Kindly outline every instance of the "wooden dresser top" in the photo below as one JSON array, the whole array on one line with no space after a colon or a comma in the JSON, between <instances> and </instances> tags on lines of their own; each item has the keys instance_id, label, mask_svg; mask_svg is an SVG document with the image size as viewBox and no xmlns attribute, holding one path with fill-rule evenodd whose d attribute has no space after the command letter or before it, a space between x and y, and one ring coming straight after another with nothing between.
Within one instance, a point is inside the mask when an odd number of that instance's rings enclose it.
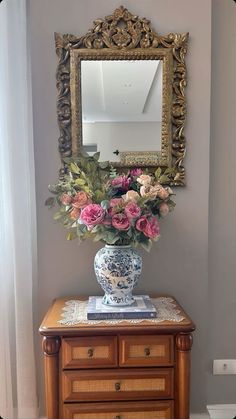
<instances>
[{"instance_id":1,"label":"wooden dresser top","mask_svg":"<svg viewBox=\"0 0 236 419\"><path fill-rule=\"evenodd\" d=\"M90 335L101 334L101 332L105 334L118 333L125 333L134 334L142 331L142 333L169 333L190 332L194 330L195 326L191 319L177 302L175 299L173 299L177 309L179 310L179 314L184 318L181 322L171 321L163 321L159 323L155 323L151 320L143 320L139 323L133 323L125 321L117 324L111 324L111 322L101 321L89 323L81 323L73 325L67 325L59 323L62 318L63 308L65 307L65 303L70 300L87 300L89 297L75 296L71 297L61 298L55 300L49 309L38 331L43 335L50 336L61 335L66 336L82 334ZM161 297L170 297L168 296L155 295L154 298Z\"/></svg>"}]
</instances>

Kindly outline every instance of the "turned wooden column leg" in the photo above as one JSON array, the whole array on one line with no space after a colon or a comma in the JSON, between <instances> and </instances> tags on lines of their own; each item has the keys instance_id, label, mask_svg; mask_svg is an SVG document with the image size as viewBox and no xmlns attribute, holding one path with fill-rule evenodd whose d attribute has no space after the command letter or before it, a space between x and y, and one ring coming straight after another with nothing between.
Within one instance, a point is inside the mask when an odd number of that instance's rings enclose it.
<instances>
[{"instance_id":1,"label":"turned wooden column leg","mask_svg":"<svg viewBox=\"0 0 236 419\"><path fill-rule=\"evenodd\" d=\"M192 343L192 334L181 333L176 336L176 394L176 404L175 419L189 419L190 386L190 358Z\"/></svg>"},{"instance_id":2,"label":"turned wooden column leg","mask_svg":"<svg viewBox=\"0 0 236 419\"><path fill-rule=\"evenodd\" d=\"M59 419L59 391L58 384L59 382L58 357L60 346L60 338L56 337L44 337L43 340L44 362L45 378L45 387L46 403L46 407L47 419Z\"/></svg>"}]
</instances>

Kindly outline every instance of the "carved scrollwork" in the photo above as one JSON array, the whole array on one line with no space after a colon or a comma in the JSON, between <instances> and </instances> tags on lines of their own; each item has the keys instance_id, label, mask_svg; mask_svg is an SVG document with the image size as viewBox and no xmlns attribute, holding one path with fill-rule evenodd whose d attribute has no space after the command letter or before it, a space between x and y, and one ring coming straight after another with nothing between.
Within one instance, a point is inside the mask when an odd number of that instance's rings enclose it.
<instances>
[{"instance_id":1,"label":"carved scrollwork","mask_svg":"<svg viewBox=\"0 0 236 419\"><path fill-rule=\"evenodd\" d=\"M48 356L54 356L58 353L60 348L61 342L59 337L46 337L46 335L43 339L43 344L42 342L43 350L44 354Z\"/></svg>"},{"instance_id":2,"label":"carved scrollwork","mask_svg":"<svg viewBox=\"0 0 236 419\"><path fill-rule=\"evenodd\" d=\"M163 76L163 107L161 159L158 164L175 168L176 174L171 185L185 185L185 170L183 165L186 149L184 129L186 120L186 103L185 90L187 82L186 75L185 55L187 51L188 33L170 33L165 36L158 35L152 28L149 20L134 15L121 5L110 15L102 19L96 19L91 29L83 37L78 37L68 34L63 35L56 33L55 38L56 50L59 60L57 72L57 83L58 95L57 104L58 122L60 131L59 144L59 151L62 159L77 152L82 143L81 113L79 108L76 116L77 120L73 122L73 115L72 102L74 106L71 88L71 63L72 51L81 49L95 52L92 59L98 59L100 52L105 50L110 52L110 59L118 59L128 52L133 52L131 59L135 59L135 52L142 53L143 59L153 59L151 52L155 50L163 54L162 50L170 51L174 67L166 66ZM171 93L167 82L169 76L172 86ZM172 147L170 159L165 158ZM170 108L170 122L166 116ZM73 138L73 132L76 132L77 138ZM79 79L73 83L80 83ZM171 72L172 76L168 75L167 72Z\"/></svg>"},{"instance_id":3,"label":"carved scrollwork","mask_svg":"<svg viewBox=\"0 0 236 419\"><path fill-rule=\"evenodd\" d=\"M178 351L182 351L184 352L186 351L190 351L192 346L193 341L192 334L189 334L181 333L176 336L176 347Z\"/></svg>"}]
</instances>

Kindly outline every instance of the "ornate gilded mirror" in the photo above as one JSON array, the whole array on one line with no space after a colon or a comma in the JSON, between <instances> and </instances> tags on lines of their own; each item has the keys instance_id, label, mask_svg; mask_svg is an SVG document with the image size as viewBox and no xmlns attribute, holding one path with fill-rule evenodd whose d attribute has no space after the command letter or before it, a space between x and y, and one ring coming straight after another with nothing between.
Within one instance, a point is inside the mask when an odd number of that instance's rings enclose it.
<instances>
[{"instance_id":1,"label":"ornate gilded mirror","mask_svg":"<svg viewBox=\"0 0 236 419\"><path fill-rule=\"evenodd\" d=\"M100 150L100 160L109 160L116 168L143 167L154 168L158 166L173 169L172 185L185 185L185 173L183 161L186 152L184 129L186 118L186 101L185 97L186 77L185 55L187 50L188 33L179 34L171 33L163 37L153 31L148 20L132 14L121 5L113 14L94 21L94 26L82 37L66 34L55 34L56 50L59 60L57 72L57 85L59 93L57 104L58 120L60 130L59 149L62 160L66 157L75 156L83 150L92 154Z\"/></svg>"}]
</instances>

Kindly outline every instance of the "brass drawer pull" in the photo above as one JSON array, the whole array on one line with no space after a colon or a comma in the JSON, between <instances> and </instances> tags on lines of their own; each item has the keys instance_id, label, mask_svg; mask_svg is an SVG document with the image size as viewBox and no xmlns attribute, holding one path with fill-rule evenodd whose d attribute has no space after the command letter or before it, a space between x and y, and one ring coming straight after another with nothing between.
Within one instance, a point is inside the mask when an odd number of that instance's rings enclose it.
<instances>
[{"instance_id":1,"label":"brass drawer pull","mask_svg":"<svg viewBox=\"0 0 236 419\"><path fill-rule=\"evenodd\" d=\"M149 356L151 352L149 347L146 347L144 350L145 356Z\"/></svg>"},{"instance_id":2,"label":"brass drawer pull","mask_svg":"<svg viewBox=\"0 0 236 419\"><path fill-rule=\"evenodd\" d=\"M115 382L115 389L116 391L120 391L121 387L121 385L118 381L116 384Z\"/></svg>"},{"instance_id":3,"label":"brass drawer pull","mask_svg":"<svg viewBox=\"0 0 236 419\"><path fill-rule=\"evenodd\" d=\"M121 417L122 416L118 415L114 418L117 419L121 419Z\"/></svg>"},{"instance_id":4,"label":"brass drawer pull","mask_svg":"<svg viewBox=\"0 0 236 419\"><path fill-rule=\"evenodd\" d=\"M94 353L94 349L93 348L89 348L88 351L88 357L91 358L93 357Z\"/></svg>"}]
</instances>

